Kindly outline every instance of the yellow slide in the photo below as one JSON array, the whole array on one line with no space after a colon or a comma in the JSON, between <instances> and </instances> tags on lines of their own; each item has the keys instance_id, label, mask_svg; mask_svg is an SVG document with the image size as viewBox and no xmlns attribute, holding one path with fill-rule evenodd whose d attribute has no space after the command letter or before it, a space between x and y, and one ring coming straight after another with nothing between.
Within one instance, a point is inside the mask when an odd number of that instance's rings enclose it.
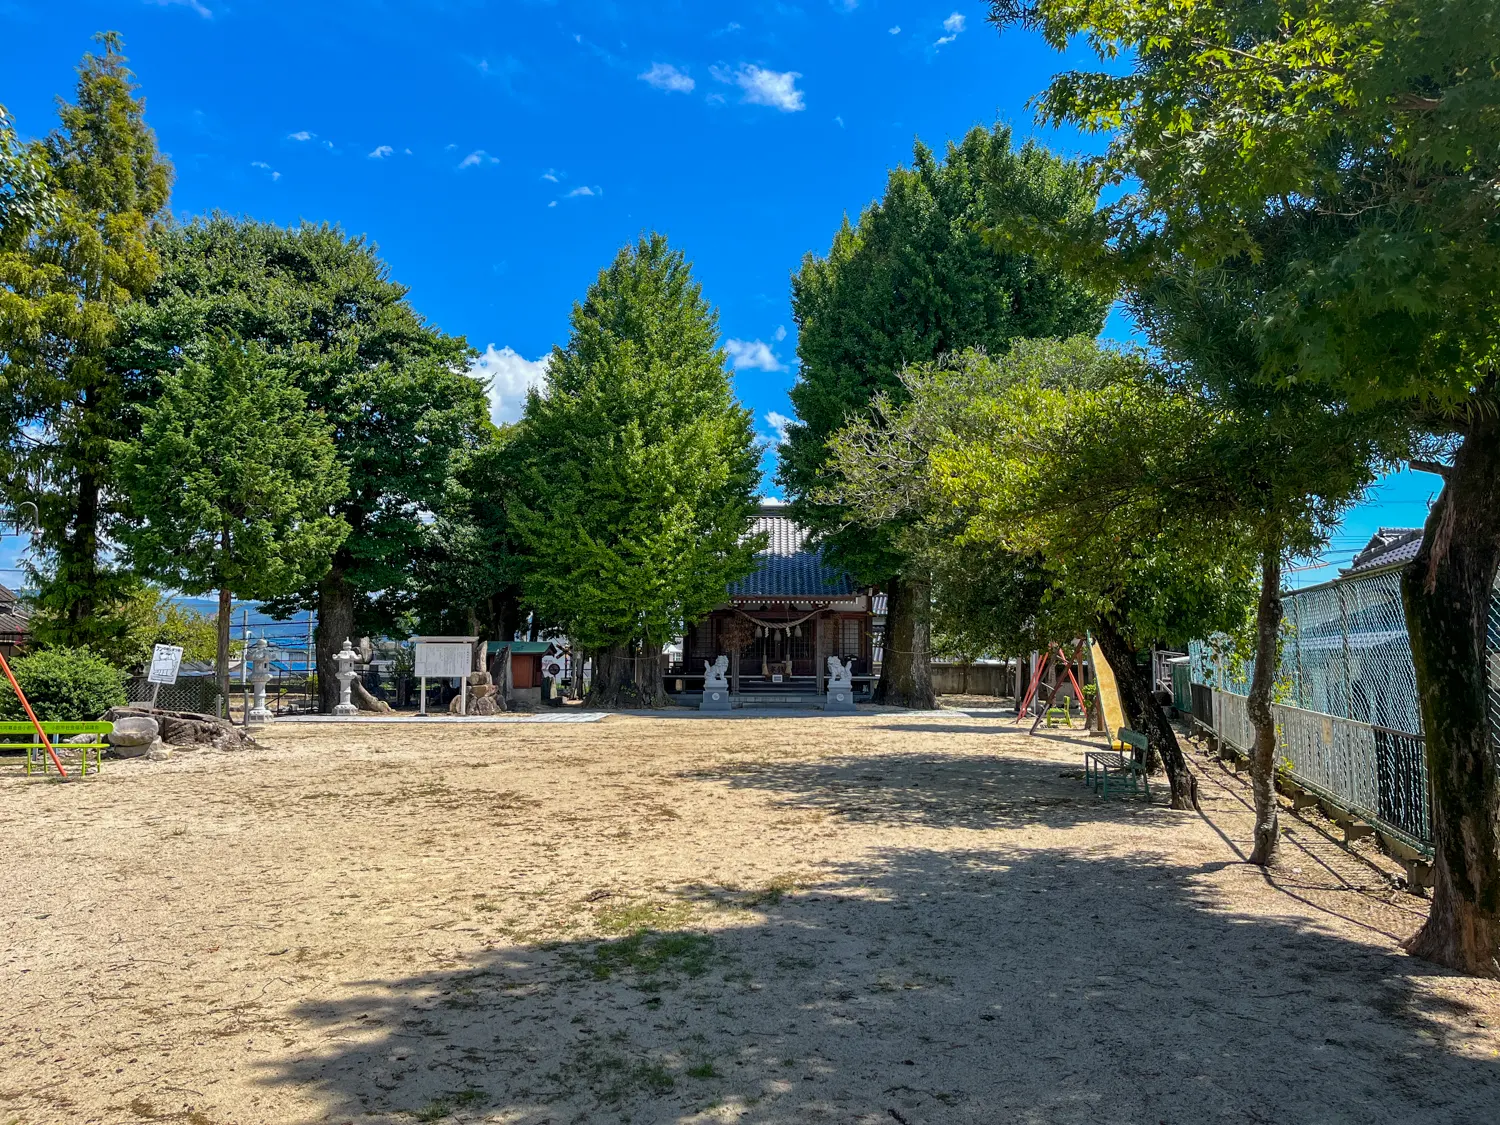
<instances>
[{"instance_id":1,"label":"yellow slide","mask_svg":"<svg viewBox=\"0 0 1500 1125\"><path fill-rule=\"evenodd\" d=\"M1091 648L1091 658L1098 691L1098 697L1112 747L1117 750L1123 750L1124 746L1116 740L1119 730L1129 725L1125 720L1123 707L1113 672L1096 643Z\"/></svg>"}]
</instances>

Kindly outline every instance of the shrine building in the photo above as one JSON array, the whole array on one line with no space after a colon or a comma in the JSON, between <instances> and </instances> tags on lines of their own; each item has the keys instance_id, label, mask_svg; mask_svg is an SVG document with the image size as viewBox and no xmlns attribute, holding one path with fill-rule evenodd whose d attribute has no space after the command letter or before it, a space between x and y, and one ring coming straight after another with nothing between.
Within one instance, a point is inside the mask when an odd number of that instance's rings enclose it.
<instances>
[{"instance_id":1,"label":"shrine building","mask_svg":"<svg viewBox=\"0 0 1500 1125\"><path fill-rule=\"evenodd\" d=\"M809 533L787 515L784 506L762 505L749 533L767 535L768 544L756 557L756 570L728 588L726 602L687 630L683 640L681 661L667 668L667 688L678 693L696 693L702 690L704 664L728 656L731 696L740 698L777 697L778 701L825 694L828 655L853 661L856 696L868 696L876 677L872 658L876 650L872 589L859 586L848 572L827 562L819 549L808 545Z\"/></svg>"}]
</instances>

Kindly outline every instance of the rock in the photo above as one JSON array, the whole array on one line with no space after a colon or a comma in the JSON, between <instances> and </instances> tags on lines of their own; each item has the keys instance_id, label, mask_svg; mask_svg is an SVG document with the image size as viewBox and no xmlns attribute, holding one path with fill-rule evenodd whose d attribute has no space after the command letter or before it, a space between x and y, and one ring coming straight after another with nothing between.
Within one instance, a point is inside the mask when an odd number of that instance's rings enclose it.
<instances>
[{"instance_id":1,"label":"rock","mask_svg":"<svg viewBox=\"0 0 1500 1125\"><path fill-rule=\"evenodd\" d=\"M154 742L150 744L127 745L119 746L111 746L110 752L112 757L127 759L141 757L147 755Z\"/></svg>"},{"instance_id":2,"label":"rock","mask_svg":"<svg viewBox=\"0 0 1500 1125\"><path fill-rule=\"evenodd\" d=\"M222 749L243 749L258 746L246 732L217 717L198 713L169 711L139 704L126 707L112 708L103 716L104 720L114 723L116 732L121 730L122 724L132 724L142 719L155 723L159 729L159 735L164 744L178 747L199 746L210 746ZM153 739L146 739L140 746L149 745Z\"/></svg>"},{"instance_id":3,"label":"rock","mask_svg":"<svg viewBox=\"0 0 1500 1125\"><path fill-rule=\"evenodd\" d=\"M470 714L478 716L496 715L500 710L494 696L486 695L474 699L471 704Z\"/></svg>"},{"instance_id":4,"label":"rock","mask_svg":"<svg viewBox=\"0 0 1500 1125\"><path fill-rule=\"evenodd\" d=\"M112 747L118 748L123 747L149 746L158 737L160 730L157 720L148 715L124 716L113 721L113 729L106 737Z\"/></svg>"},{"instance_id":5,"label":"rock","mask_svg":"<svg viewBox=\"0 0 1500 1125\"><path fill-rule=\"evenodd\" d=\"M492 696L496 693L496 687L491 683L471 685L469 692L471 699L477 700Z\"/></svg>"},{"instance_id":6,"label":"rock","mask_svg":"<svg viewBox=\"0 0 1500 1125\"><path fill-rule=\"evenodd\" d=\"M90 744L96 741L98 736L91 734L84 733L71 736L61 740L61 744L72 745L81 745Z\"/></svg>"},{"instance_id":7,"label":"rock","mask_svg":"<svg viewBox=\"0 0 1500 1125\"><path fill-rule=\"evenodd\" d=\"M162 761L170 759L174 754L174 748L167 745L159 739L151 744L145 751L145 757L151 761Z\"/></svg>"},{"instance_id":8,"label":"rock","mask_svg":"<svg viewBox=\"0 0 1500 1125\"><path fill-rule=\"evenodd\" d=\"M482 686L492 685L493 681L489 672L485 671L476 671L469 674L469 685L476 688Z\"/></svg>"},{"instance_id":9,"label":"rock","mask_svg":"<svg viewBox=\"0 0 1500 1125\"><path fill-rule=\"evenodd\" d=\"M448 708L448 712L453 715L464 715L463 704L463 699L462 695L456 695L450 702Z\"/></svg>"}]
</instances>

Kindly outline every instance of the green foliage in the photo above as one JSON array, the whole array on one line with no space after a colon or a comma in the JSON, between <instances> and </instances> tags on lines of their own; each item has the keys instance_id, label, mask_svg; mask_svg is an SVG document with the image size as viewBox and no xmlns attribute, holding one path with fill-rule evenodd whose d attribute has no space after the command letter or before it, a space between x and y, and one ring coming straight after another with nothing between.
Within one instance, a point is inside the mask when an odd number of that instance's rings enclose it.
<instances>
[{"instance_id":1,"label":"green foliage","mask_svg":"<svg viewBox=\"0 0 1500 1125\"><path fill-rule=\"evenodd\" d=\"M14 250L17 243L35 229L55 222L57 217L55 205L47 184L47 165L39 146L22 144L15 133L11 117L4 106L0 104L0 252Z\"/></svg>"},{"instance_id":2,"label":"green foliage","mask_svg":"<svg viewBox=\"0 0 1500 1125\"><path fill-rule=\"evenodd\" d=\"M134 588L131 578L101 559L102 538L122 514L109 474L109 442L123 435L131 380L110 362L110 350L121 334L121 308L153 284L159 264L148 237L168 201L172 169L159 155L115 34L103 34L104 54L86 54L79 67L76 101L59 105L60 127L23 155L29 170L45 165L48 206L17 210L15 199L35 200L34 184L12 199L0 248L0 374L7 392L0 404L6 496L12 505L34 503L38 511L40 566L33 575L43 624L37 639L56 644L107 644L125 628L117 610ZM13 165L22 157L11 145L7 162Z\"/></svg>"},{"instance_id":3,"label":"green foliage","mask_svg":"<svg viewBox=\"0 0 1500 1125\"><path fill-rule=\"evenodd\" d=\"M840 500L878 520L902 518L912 521L901 542L947 584L949 644L962 653L1028 651L1049 641L1080 636L1105 616L1135 645L1192 639L1213 630L1239 631L1251 596L1254 554L1247 539L1181 503L1209 458L1202 455L1205 440L1225 423L1212 404L1168 384L1139 356L1100 348L1086 337L1062 341L1018 341L1004 357L970 354L906 372L904 404L879 399L875 421L853 424L829 444L842 482Z\"/></svg>"},{"instance_id":4,"label":"green foliage","mask_svg":"<svg viewBox=\"0 0 1500 1125\"><path fill-rule=\"evenodd\" d=\"M135 518L117 533L136 571L192 595L227 589L245 598L268 599L291 593L321 577L349 528L328 510L345 496L346 472L336 459L331 429L321 414L308 410L306 397L286 370L270 360L262 348L221 339L206 344L178 370L161 376L155 401L139 408L136 436L113 445L116 471L121 488L129 495Z\"/></svg>"},{"instance_id":5,"label":"green foliage","mask_svg":"<svg viewBox=\"0 0 1500 1125\"><path fill-rule=\"evenodd\" d=\"M517 452L523 482L510 509L515 529L531 557L524 581L526 600L586 651L636 646L648 653L724 600L726 585L750 571L756 543L741 541L752 517L759 471L750 414L734 402L718 341L717 315L706 303L683 255L656 233L621 251L573 311L571 341L553 353L544 390L529 397Z\"/></svg>"},{"instance_id":6,"label":"green foliage","mask_svg":"<svg viewBox=\"0 0 1500 1125\"><path fill-rule=\"evenodd\" d=\"M413 562L422 552L426 536L417 513L440 506L456 457L479 440L488 425L483 388L466 371L469 350L463 340L437 331L416 314L371 245L331 227L306 224L293 228L217 216L160 232L155 244L162 261L162 276L146 297L128 310L129 340L117 358L122 365L143 374L175 370L207 339L226 334L257 345L294 375L310 409L319 412L332 428L337 459L349 484L329 510L348 525L349 535L333 554L325 583L342 599L355 599L356 629L376 633L389 625L408 599ZM311 584L274 604L285 611L318 604L318 591Z\"/></svg>"},{"instance_id":7,"label":"green foliage","mask_svg":"<svg viewBox=\"0 0 1500 1125\"><path fill-rule=\"evenodd\" d=\"M184 649L184 660L212 660L216 650L216 633L214 619L174 604L157 586L137 581L113 612L118 631L91 650L113 666L128 670L140 669L149 659L155 644L181 645ZM45 608L33 612L32 623L35 631L39 625L41 634L50 635L53 631Z\"/></svg>"},{"instance_id":8,"label":"green foliage","mask_svg":"<svg viewBox=\"0 0 1500 1125\"><path fill-rule=\"evenodd\" d=\"M790 395L799 417L782 449L779 479L794 498L793 514L808 525L828 533L847 523L848 509L811 498L827 483L827 440L882 392L898 402L903 398L902 369L973 347L1000 353L1016 338L1095 334L1103 323L1104 301L1032 256L987 244L983 231L996 211L1091 213L1093 199L1075 166L1031 144L1013 150L1007 128L991 130L974 129L940 161L926 146L916 145L912 166L892 170L882 200L867 207L855 226L845 221L826 257L807 256L793 282L793 310L799 329L800 376ZM893 542L894 529L875 529L865 521L858 530L831 537L829 550L871 582L900 572L904 558Z\"/></svg>"},{"instance_id":9,"label":"green foliage","mask_svg":"<svg viewBox=\"0 0 1500 1125\"><path fill-rule=\"evenodd\" d=\"M104 658L87 650L73 649L52 649L30 653L11 661L12 671L39 721L94 721L110 708L126 704L124 674ZM0 716L7 720L25 720L27 716L18 697L7 682L0 681Z\"/></svg>"},{"instance_id":10,"label":"green foliage","mask_svg":"<svg viewBox=\"0 0 1500 1125\"><path fill-rule=\"evenodd\" d=\"M1092 47L1108 69L1060 73L1037 101L1043 119L1112 136L1106 154L1091 166L1094 184L1130 188L1096 215L1060 231L1078 258L1132 281L1148 277L1179 253L1206 267L1245 256L1258 261L1285 223L1299 228L1299 246L1266 281L1265 353L1286 382L1322 381L1357 406L1396 399L1459 426L1496 393L1490 375L1500 344L1493 294L1500 289L1500 230L1494 220L1494 185L1500 178L1500 104L1494 93L1500 45L1500 8L1488 0L1256 0L1183 4L1167 0L1005 0L993 5L997 21L1030 23L1059 49L1077 38ZM1034 226L1030 235L1055 243L1057 234Z\"/></svg>"},{"instance_id":11,"label":"green foliage","mask_svg":"<svg viewBox=\"0 0 1500 1125\"><path fill-rule=\"evenodd\" d=\"M519 485L516 438L520 427L492 428L474 449L461 454L427 528L426 542L413 567L417 632L431 634L464 634L477 622L482 635L506 639L515 627L516 607L527 559L515 531L506 501Z\"/></svg>"}]
</instances>

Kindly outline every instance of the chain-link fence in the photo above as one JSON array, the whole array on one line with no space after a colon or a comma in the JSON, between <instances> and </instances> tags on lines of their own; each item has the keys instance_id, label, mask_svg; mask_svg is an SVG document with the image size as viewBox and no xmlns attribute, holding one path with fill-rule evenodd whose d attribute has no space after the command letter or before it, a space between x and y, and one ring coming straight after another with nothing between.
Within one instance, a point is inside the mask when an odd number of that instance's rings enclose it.
<instances>
[{"instance_id":1,"label":"chain-link fence","mask_svg":"<svg viewBox=\"0 0 1500 1125\"><path fill-rule=\"evenodd\" d=\"M223 698L213 677L181 677L176 683L155 685L142 678L130 679L126 685L127 699L133 703L152 703L162 709L225 717L226 711Z\"/></svg>"},{"instance_id":2,"label":"chain-link fence","mask_svg":"<svg viewBox=\"0 0 1500 1125\"><path fill-rule=\"evenodd\" d=\"M1398 568L1350 577L1286 596L1281 661L1276 686L1277 753L1282 769L1295 781L1409 843L1431 849L1429 793L1422 722L1415 673L1401 599ZM1254 742L1245 702L1254 662L1237 658L1222 644L1195 642L1189 652L1195 718L1211 727L1222 741L1245 753ZM1491 733L1496 752L1500 756L1500 585L1498 581L1490 610L1486 659ZM1200 696L1211 691L1212 708L1204 707Z\"/></svg>"}]
</instances>

